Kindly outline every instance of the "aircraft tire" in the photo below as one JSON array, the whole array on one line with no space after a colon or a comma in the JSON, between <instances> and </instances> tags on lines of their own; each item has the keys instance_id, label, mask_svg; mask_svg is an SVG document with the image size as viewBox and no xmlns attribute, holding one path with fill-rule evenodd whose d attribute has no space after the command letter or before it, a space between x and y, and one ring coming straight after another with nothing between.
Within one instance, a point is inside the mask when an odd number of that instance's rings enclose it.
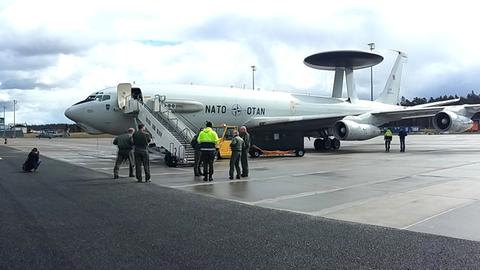
<instances>
[{"instance_id":1,"label":"aircraft tire","mask_svg":"<svg viewBox=\"0 0 480 270\"><path fill-rule=\"evenodd\" d=\"M295 151L295 155L298 157L303 157L305 153L305 150L303 149L298 149Z\"/></svg>"},{"instance_id":2,"label":"aircraft tire","mask_svg":"<svg viewBox=\"0 0 480 270\"><path fill-rule=\"evenodd\" d=\"M327 150L327 151L332 149L332 139L328 138L325 138L323 141L323 149Z\"/></svg>"},{"instance_id":3,"label":"aircraft tire","mask_svg":"<svg viewBox=\"0 0 480 270\"><path fill-rule=\"evenodd\" d=\"M319 138L318 138L316 139L315 139L314 143L314 147L316 151L322 151L323 149L323 139Z\"/></svg>"},{"instance_id":4,"label":"aircraft tire","mask_svg":"<svg viewBox=\"0 0 480 270\"><path fill-rule=\"evenodd\" d=\"M167 153L166 155L165 153L164 161L165 159L165 164L170 167L177 167L178 163L178 162L176 157L171 155L171 153Z\"/></svg>"},{"instance_id":5,"label":"aircraft tire","mask_svg":"<svg viewBox=\"0 0 480 270\"><path fill-rule=\"evenodd\" d=\"M341 144L340 140L336 138L335 137L332 141L332 149L334 150L338 150L340 148Z\"/></svg>"},{"instance_id":6,"label":"aircraft tire","mask_svg":"<svg viewBox=\"0 0 480 270\"><path fill-rule=\"evenodd\" d=\"M250 156L253 158L257 158L261 156L262 153L258 150L254 150L250 152Z\"/></svg>"}]
</instances>

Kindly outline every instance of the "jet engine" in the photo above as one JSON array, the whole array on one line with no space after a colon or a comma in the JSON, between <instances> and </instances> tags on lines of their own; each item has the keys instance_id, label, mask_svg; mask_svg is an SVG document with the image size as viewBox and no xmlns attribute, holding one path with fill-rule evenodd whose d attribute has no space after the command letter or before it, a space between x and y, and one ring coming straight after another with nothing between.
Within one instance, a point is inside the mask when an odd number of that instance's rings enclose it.
<instances>
[{"instance_id":1,"label":"jet engine","mask_svg":"<svg viewBox=\"0 0 480 270\"><path fill-rule=\"evenodd\" d=\"M366 140L381 135L381 130L377 127L373 125L367 124L363 124L350 120L338 120L334 125L333 132L335 137L341 140Z\"/></svg>"},{"instance_id":2,"label":"jet engine","mask_svg":"<svg viewBox=\"0 0 480 270\"><path fill-rule=\"evenodd\" d=\"M456 114L455 112L449 111L441 111L434 116L433 120L433 124L435 128L443 132L447 131L453 133L460 133L465 131L471 128L473 124L472 120L464 116Z\"/></svg>"}]
</instances>

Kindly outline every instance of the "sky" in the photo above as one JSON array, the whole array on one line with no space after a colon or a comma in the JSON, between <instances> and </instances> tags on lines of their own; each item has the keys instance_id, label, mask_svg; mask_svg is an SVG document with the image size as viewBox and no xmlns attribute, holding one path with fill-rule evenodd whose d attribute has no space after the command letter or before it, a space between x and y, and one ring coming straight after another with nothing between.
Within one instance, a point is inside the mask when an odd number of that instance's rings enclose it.
<instances>
[{"instance_id":1,"label":"sky","mask_svg":"<svg viewBox=\"0 0 480 270\"><path fill-rule=\"evenodd\" d=\"M369 50L368 43L376 43L375 52L385 57L384 61L373 68L375 95L381 92L395 59L397 49L406 52L408 57L402 78L402 95L408 98L447 95L461 95L480 90L480 78L479 74L480 58L477 12L480 6L476 1L305 1L211 1L154 1L68 0L17 1L1 0L0 5L0 109L6 106L6 123L13 123L13 100L17 100L16 111L16 122L31 124L58 123L72 123L62 114L70 105L87 97L90 93L122 82L151 83L179 83L250 88L252 83L252 65L256 65L255 86L261 89L313 94L327 96L331 95L334 72L310 69L303 62L304 58L315 53L332 50ZM370 69L355 70L356 87L361 98L368 99L370 95Z\"/></svg>"}]
</instances>

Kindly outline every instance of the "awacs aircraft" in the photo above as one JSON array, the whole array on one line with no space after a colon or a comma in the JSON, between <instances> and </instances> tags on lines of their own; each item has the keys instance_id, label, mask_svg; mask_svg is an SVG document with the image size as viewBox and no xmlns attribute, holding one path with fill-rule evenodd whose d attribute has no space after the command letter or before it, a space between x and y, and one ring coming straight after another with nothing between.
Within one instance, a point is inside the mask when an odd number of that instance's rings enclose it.
<instances>
[{"instance_id":1,"label":"awacs aircraft","mask_svg":"<svg viewBox=\"0 0 480 270\"><path fill-rule=\"evenodd\" d=\"M366 140L380 135L382 125L403 119L433 116L434 128L444 132L462 132L472 127L471 117L480 109L480 105L442 106L455 100L410 107L398 106L402 65L406 55L400 51L383 91L375 101L358 100L352 72L356 69L369 67L382 61L383 57L374 53L359 51L332 51L313 55L306 58L304 62L312 68L335 70L335 78L332 97L328 97L272 91L256 91L244 89L188 85L131 85L127 83L95 92L66 110L64 114L89 133L94 134L104 133L119 134L141 122L146 125L147 130L151 133L157 146L163 147L169 154L180 162L186 162L190 155L189 141L198 130L203 127L206 121L210 121L217 125L225 124L237 126L246 125L254 136L254 142L268 148L293 148L299 157L304 154L303 143L304 136L316 138L314 145L316 149L339 149L341 140ZM343 76L346 75L347 97L342 97Z\"/></svg>"}]
</instances>

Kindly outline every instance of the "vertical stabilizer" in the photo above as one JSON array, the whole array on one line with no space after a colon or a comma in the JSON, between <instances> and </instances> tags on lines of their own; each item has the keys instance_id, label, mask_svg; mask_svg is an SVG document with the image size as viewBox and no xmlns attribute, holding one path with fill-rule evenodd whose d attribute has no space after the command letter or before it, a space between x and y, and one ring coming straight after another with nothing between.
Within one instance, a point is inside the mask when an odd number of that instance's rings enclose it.
<instances>
[{"instance_id":1,"label":"vertical stabilizer","mask_svg":"<svg viewBox=\"0 0 480 270\"><path fill-rule=\"evenodd\" d=\"M403 64L403 60L407 58L407 56L405 53L398 51L398 55L394 65L389 76L384 89L380 96L375 100L378 102L395 105L399 103L399 97L401 81L402 69Z\"/></svg>"}]
</instances>

